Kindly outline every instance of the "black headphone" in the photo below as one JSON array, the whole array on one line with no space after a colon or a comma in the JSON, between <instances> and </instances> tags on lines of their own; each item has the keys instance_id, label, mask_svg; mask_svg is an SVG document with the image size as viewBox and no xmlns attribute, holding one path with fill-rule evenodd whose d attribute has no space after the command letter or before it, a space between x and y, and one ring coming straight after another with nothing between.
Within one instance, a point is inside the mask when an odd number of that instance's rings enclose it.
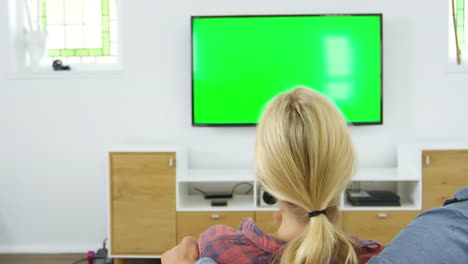
<instances>
[{"instance_id":1,"label":"black headphone","mask_svg":"<svg viewBox=\"0 0 468 264\"><path fill-rule=\"evenodd\" d=\"M54 59L52 66L54 70L55 71L70 70L70 66L64 66L61 60L57 59L55 61Z\"/></svg>"}]
</instances>

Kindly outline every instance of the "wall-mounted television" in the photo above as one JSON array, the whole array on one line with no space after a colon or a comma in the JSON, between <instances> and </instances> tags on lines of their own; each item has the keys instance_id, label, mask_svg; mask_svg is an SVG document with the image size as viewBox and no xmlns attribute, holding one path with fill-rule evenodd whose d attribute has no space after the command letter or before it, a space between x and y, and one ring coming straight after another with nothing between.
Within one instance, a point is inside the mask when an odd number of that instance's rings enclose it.
<instances>
[{"instance_id":1,"label":"wall-mounted television","mask_svg":"<svg viewBox=\"0 0 468 264\"><path fill-rule=\"evenodd\" d=\"M382 74L382 14L335 14L331 15L265 15L233 16L191 16L192 36L192 126L235 126L256 125L267 102L278 94L296 87L308 87L316 90L328 97L337 105L348 122L355 125L383 124Z\"/></svg>"}]
</instances>

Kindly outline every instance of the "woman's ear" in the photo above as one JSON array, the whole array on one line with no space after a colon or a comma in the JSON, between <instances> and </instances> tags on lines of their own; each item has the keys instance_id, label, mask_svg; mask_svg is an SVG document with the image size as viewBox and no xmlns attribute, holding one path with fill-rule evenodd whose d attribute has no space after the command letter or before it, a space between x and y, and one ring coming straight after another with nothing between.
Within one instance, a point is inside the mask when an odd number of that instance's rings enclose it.
<instances>
[{"instance_id":1,"label":"woman's ear","mask_svg":"<svg viewBox=\"0 0 468 264\"><path fill-rule=\"evenodd\" d=\"M281 226L282 219L282 215L281 211L277 211L273 212L273 217L272 215L273 221L274 223L279 226L280 224Z\"/></svg>"}]
</instances>

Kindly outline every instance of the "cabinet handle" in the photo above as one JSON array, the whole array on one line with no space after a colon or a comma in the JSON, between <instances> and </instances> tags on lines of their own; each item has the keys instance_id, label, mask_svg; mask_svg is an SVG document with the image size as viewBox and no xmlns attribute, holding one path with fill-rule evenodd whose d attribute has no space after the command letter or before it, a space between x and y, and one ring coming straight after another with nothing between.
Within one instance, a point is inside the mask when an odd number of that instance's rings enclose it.
<instances>
[{"instance_id":1,"label":"cabinet handle","mask_svg":"<svg viewBox=\"0 0 468 264\"><path fill-rule=\"evenodd\" d=\"M210 218L213 219L220 219L221 217L221 215L219 214L212 214Z\"/></svg>"},{"instance_id":2,"label":"cabinet handle","mask_svg":"<svg viewBox=\"0 0 468 264\"><path fill-rule=\"evenodd\" d=\"M426 166L429 166L430 164L430 157L431 156L427 155L425 160L426 164Z\"/></svg>"},{"instance_id":3,"label":"cabinet handle","mask_svg":"<svg viewBox=\"0 0 468 264\"><path fill-rule=\"evenodd\" d=\"M169 167L173 167L174 165L174 158L171 157L169 160Z\"/></svg>"},{"instance_id":4,"label":"cabinet handle","mask_svg":"<svg viewBox=\"0 0 468 264\"><path fill-rule=\"evenodd\" d=\"M388 218L388 214L386 213L378 213L377 216L377 218L381 219L385 219Z\"/></svg>"}]
</instances>

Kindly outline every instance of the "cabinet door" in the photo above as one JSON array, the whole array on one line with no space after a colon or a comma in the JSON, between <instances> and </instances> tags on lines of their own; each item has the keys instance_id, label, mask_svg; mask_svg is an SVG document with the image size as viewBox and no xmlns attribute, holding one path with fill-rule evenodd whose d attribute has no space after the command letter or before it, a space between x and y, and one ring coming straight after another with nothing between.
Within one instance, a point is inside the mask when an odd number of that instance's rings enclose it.
<instances>
[{"instance_id":1,"label":"cabinet door","mask_svg":"<svg viewBox=\"0 0 468 264\"><path fill-rule=\"evenodd\" d=\"M218 211L220 212L213 211L215 212L177 212L177 242L181 241L183 237L187 236L191 236L197 239L205 230L214 225L226 225L231 227L237 229L242 219L247 217L254 218L254 213L249 211L247 212L226 212Z\"/></svg>"},{"instance_id":2,"label":"cabinet door","mask_svg":"<svg viewBox=\"0 0 468 264\"><path fill-rule=\"evenodd\" d=\"M453 193L458 190L467 186L468 186L468 150L433 150L429 151L423 151L422 158L422 167L423 177L422 181L423 191L423 197L422 202L423 210L427 210L436 207L440 207L445 199L453 197Z\"/></svg>"},{"instance_id":3,"label":"cabinet door","mask_svg":"<svg viewBox=\"0 0 468 264\"><path fill-rule=\"evenodd\" d=\"M355 235L364 239L374 240L382 244L388 244L394 237L420 213L420 211L390 211L386 212L380 211L366 211L352 212L348 211L342 213L342 224L345 232L351 235Z\"/></svg>"},{"instance_id":4,"label":"cabinet door","mask_svg":"<svg viewBox=\"0 0 468 264\"><path fill-rule=\"evenodd\" d=\"M110 153L110 202L111 238L111 254L116 255L159 255L175 245L176 232L175 193L175 169L174 165L175 153Z\"/></svg>"},{"instance_id":5,"label":"cabinet door","mask_svg":"<svg viewBox=\"0 0 468 264\"><path fill-rule=\"evenodd\" d=\"M257 225L264 233L271 234L275 234L279 228L279 224L278 226L273 219L273 216L274 212L270 211L256 211L255 214L255 221Z\"/></svg>"}]
</instances>

